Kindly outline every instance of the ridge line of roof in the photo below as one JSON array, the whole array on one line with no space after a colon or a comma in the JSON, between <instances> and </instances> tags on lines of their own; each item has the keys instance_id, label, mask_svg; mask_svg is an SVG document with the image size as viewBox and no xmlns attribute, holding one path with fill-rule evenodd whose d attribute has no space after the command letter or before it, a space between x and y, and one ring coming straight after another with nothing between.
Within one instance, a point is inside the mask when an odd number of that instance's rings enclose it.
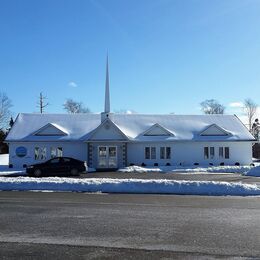
<instances>
[{"instance_id":1,"label":"ridge line of roof","mask_svg":"<svg viewBox=\"0 0 260 260\"><path fill-rule=\"evenodd\" d=\"M138 113L134 114L118 113L112 113L112 115L134 116L166 116L179 117L184 116L186 117L190 116L199 117L197 116L204 117L229 117L236 117L236 115L228 114L150 114ZM22 113L18 113L18 115L29 115L46 116L50 115L63 116L73 116L92 115L100 115L101 113L60 113L42 113L44 114L38 113L26 113L20 112Z\"/></svg>"}]
</instances>

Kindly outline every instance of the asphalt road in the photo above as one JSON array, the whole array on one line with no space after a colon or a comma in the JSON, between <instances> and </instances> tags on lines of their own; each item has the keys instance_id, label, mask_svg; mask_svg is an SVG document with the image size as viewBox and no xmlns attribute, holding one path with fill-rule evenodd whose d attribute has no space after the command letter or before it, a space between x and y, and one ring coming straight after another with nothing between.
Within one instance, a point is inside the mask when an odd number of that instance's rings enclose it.
<instances>
[{"instance_id":1,"label":"asphalt road","mask_svg":"<svg viewBox=\"0 0 260 260\"><path fill-rule=\"evenodd\" d=\"M189 259L231 259L253 257L260 260L260 197L214 197L192 196L155 195L100 194L37 192L0 192L0 259L116 259L156 259L160 258Z\"/></svg>"}]
</instances>

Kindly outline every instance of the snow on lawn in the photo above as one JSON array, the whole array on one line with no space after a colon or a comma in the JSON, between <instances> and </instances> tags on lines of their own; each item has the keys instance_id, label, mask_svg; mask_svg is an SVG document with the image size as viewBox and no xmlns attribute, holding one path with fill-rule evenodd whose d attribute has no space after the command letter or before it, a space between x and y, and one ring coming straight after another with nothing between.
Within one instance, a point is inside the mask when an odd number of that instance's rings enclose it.
<instances>
[{"instance_id":1,"label":"snow on lawn","mask_svg":"<svg viewBox=\"0 0 260 260\"><path fill-rule=\"evenodd\" d=\"M42 191L52 190L50 191L66 191L89 192L116 193L131 193L168 194L191 195L205 195L220 196L224 195L243 196L247 196L260 195L260 189L257 185L237 183L206 181L184 181L162 180L123 179L92 178L88 179L68 178L63 178L51 177L47 178L11 177L0 177L0 190L6 190L4 191L13 190L23 191L27 190Z\"/></svg>"},{"instance_id":2,"label":"snow on lawn","mask_svg":"<svg viewBox=\"0 0 260 260\"><path fill-rule=\"evenodd\" d=\"M10 168L8 167L9 163L9 154L0 154L0 176L13 175L17 175L26 174L24 169L16 168Z\"/></svg>"},{"instance_id":3,"label":"snow on lawn","mask_svg":"<svg viewBox=\"0 0 260 260\"><path fill-rule=\"evenodd\" d=\"M260 177L260 166L256 166L258 167L255 167L250 170L246 173L244 174L248 176L253 176Z\"/></svg>"},{"instance_id":4,"label":"snow on lawn","mask_svg":"<svg viewBox=\"0 0 260 260\"><path fill-rule=\"evenodd\" d=\"M224 174L227 173L239 173L243 174L249 171L252 167L253 166L222 166L202 167L188 167L172 166L152 167L128 166L130 167L123 168L118 170L119 172L134 173L156 172L169 173L177 172L192 173L205 173L203 174L212 173L220 173Z\"/></svg>"},{"instance_id":5,"label":"snow on lawn","mask_svg":"<svg viewBox=\"0 0 260 260\"><path fill-rule=\"evenodd\" d=\"M9 163L9 154L0 154L0 164L1 166L6 165L10 164Z\"/></svg>"}]
</instances>

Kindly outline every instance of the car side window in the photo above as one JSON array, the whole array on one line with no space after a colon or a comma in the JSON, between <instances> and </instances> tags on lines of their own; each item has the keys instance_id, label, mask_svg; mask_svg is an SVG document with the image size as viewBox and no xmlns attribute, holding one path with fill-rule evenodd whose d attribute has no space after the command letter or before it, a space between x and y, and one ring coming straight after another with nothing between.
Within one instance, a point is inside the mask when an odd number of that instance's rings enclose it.
<instances>
[{"instance_id":1,"label":"car side window","mask_svg":"<svg viewBox=\"0 0 260 260\"><path fill-rule=\"evenodd\" d=\"M72 161L68 158L63 158L64 162L67 163Z\"/></svg>"},{"instance_id":2,"label":"car side window","mask_svg":"<svg viewBox=\"0 0 260 260\"><path fill-rule=\"evenodd\" d=\"M55 158L51 160L50 161L51 164L59 163L59 158Z\"/></svg>"}]
</instances>

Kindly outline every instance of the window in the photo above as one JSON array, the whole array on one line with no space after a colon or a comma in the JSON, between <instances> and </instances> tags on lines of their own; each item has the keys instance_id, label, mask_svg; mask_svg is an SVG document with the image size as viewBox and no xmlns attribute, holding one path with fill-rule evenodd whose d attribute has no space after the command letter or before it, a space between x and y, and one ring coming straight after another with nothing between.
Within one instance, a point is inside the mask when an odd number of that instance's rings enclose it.
<instances>
[{"instance_id":1,"label":"window","mask_svg":"<svg viewBox=\"0 0 260 260\"><path fill-rule=\"evenodd\" d=\"M145 147L145 159L150 159L150 147Z\"/></svg>"},{"instance_id":2,"label":"window","mask_svg":"<svg viewBox=\"0 0 260 260\"><path fill-rule=\"evenodd\" d=\"M228 159L230 158L230 154L229 147L219 147L219 158L223 158Z\"/></svg>"},{"instance_id":3,"label":"window","mask_svg":"<svg viewBox=\"0 0 260 260\"><path fill-rule=\"evenodd\" d=\"M214 147L210 147L210 159L213 159L215 154Z\"/></svg>"},{"instance_id":4,"label":"window","mask_svg":"<svg viewBox=\"0 0 260 260\"><path fill-rule=\"evenodd\" d=\"M60 159L58 158L54 158L56 159L53 159L49 162L52 164L54 164L59 163Z\"/></svg>"},{"instance_id":5,"label":"window","mask_svg":"<svg viewBox=\"0 0 260 260\"><path fill-rule=\"evenodd\" d=\"M58 157L62 157L63 155L63 151L62 147L57 147L59 148L53 147L51 147L51 158Z\"/></svg>"},{"instance_id":6,"label":"window","mask_svg":"<svg viewBox=\"0 0 260 260\"><path fill-rule=\"evenodd\" d=\"M208 147L204 147L204 158L207 159L209 158L209 148Z\"/></svg>"},{"instance_id":7,"label":"window","mask_svg":"<svg viewBox=\"0 0 260 260\"><path fill-rule=\"evenodd\" d=\"M171 159L171 147L166 147L166 159Z\"/></svg>"},{"instance_id":8,"label":"window","mask_svg":"<svg viewBox=\"0 0 260 260\"><path fill-rule=\"evenodd\" d=\"M35 147L35 152L34 150L35 157L34 155L35 159L35 160L39 160L40 158L39 153L40 155L40 148L39 147Z\"/></svg>"},{"instance_id":9,"label":"window","mask_svg":"<svg viewBox=\"0 0 260 260\"><path fill-rule=\"evenodd\" d=\"M160 147L160 159L171 159L171 147Z\"/></svg>"},{"instance_id":10,"label":"window","mask_svg":"<svg viewBox=\"0 0 260 260\"><path fill-rule=\"evenodd\" d=\"M229 152L229 147L225 147L225 159L229 159L229 155L230 157Z\"/></svg>"},{"instance_id":11,"label":"window","mask_svg":"<svg viewBox=\"0 0 260 260\"><path fill-rule=\"evenodd\" d=\"M165 147L160 147L160 159L165 159Z\"/></svg>"},{"instance_id":12,"label":"window","mask_svg":"<svg viewBox=\"0 0 260 260\"><path fill-rule=\"evenodd\" d=\"M34 156L35 160L46 160L47 156L47 151L46 147L40 148L42 147L35 147L34 152Z\"/></svg>"},{"instance_id":13,"label":"window","mask_svg":"<svg viewBox=\"0 0 260 260\"><path fill-rule=\"evenodd\" d=\"M223 147L219 147L219 158L223 158L224 156L224 151Z\"/></svg>"},{"instance_id":14,"label":"window","mask_svg":"<svg viewBox=\"0 0 260 260\"><path fill-rule=\"evenodd\" d=\"M156 159L156 147L151 147L151 159Z\"/></svg>"},{"instance_id":15,"label":"window","mask_svg":"<svg viewBox=\"0 0 260 260\"><path fill-rule=\"evenodd\" d=\"M62 147L58 147L57 150L57 157L62 157L63 155L63 151Z\"/></svg>"},{"instance_id":16,"label":"window","mask_svg":"<svg viewBox=\"0 0 260 260\"><path fill-rule=\"evenodd\" d=\"M47 156L47 151L46 147L42 148L41 149L41 160L46 160Z\"/></svg>"},{"instance_id":17,"label":"window","mask_svg":"<svg viewBox=\"0 0 260 260\"><path fill-rule=\"evenodd\" d=\"M145 147L145 159L156 159L156 147Z\"/></svg>"}]
</instances>

